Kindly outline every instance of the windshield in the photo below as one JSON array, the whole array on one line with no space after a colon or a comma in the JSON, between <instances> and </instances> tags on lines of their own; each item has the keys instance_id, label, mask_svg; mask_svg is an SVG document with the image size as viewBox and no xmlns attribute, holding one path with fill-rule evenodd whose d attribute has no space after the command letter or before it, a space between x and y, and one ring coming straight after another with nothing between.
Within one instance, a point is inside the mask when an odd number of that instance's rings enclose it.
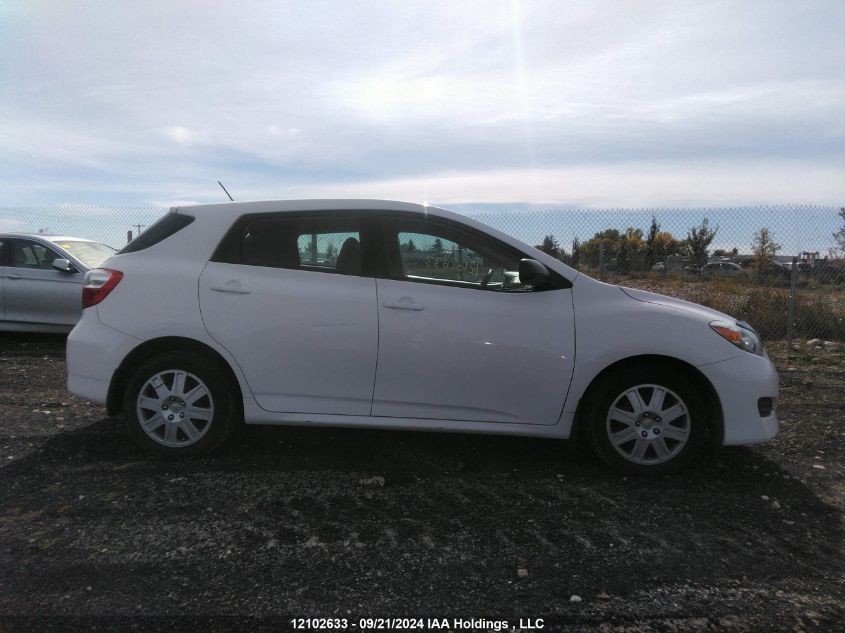
<instances>
[{"instance_id":1,"label":"windshield","mask_svg":"<svg viewBox=\"0 0 845 633\"><path fill-rule=\"evenodd\" d=\"M61 248L81 262L88 268L96 268L104 261L115 254L116 250L101 243L85 241L65 241L61 242L56 242L56 246Z\"/></svg>"}]
</instances>

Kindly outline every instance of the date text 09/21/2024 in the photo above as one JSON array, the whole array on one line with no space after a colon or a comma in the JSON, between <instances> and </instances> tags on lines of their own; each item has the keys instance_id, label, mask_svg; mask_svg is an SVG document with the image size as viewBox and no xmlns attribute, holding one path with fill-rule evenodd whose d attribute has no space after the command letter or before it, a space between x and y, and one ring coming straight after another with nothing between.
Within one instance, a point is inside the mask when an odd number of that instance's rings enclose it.
<instances>
[{"instance_id":1,"label":"date text 09/21/2024","mask_svg":"<svg viewBox=\"0 0 845 633\"><path fill-rule=\"evenodd\" d=\"M442 617L416 618L360 618L356 620L348 618L294 618L289 621L294 630L357 630L361 631L396 630L430 630L503 631L513 628L517 630L541 630L545 625L543 618L520 618L514 626L506 620L498 620L482 618L446 618Z\"/></svg>"}]
</instances>

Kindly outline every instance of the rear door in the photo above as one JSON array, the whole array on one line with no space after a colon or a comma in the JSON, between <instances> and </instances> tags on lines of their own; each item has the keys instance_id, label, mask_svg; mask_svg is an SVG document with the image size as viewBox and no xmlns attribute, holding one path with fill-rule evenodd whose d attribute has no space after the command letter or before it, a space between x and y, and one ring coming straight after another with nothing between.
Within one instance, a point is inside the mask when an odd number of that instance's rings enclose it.
<instances>
[{"instance_id":1,"label":"rear door","mask_svg":"<svg viewBox=\"0 0 845 633\"><path fill-rule=\"evenodd\" d=\"M202 316L209 334L232 354L240 366L260 407L273 412L370 415L378 341L375 279L366 258L361 256L369 238L360 218L354 215L284 213L252 215L241 219L230 232L200 277L199 292Z\"/></svg>"},{"instance_id":2,"label":"rear door","mask_svg":"<svg viewBox=\"0 0 845 633\"><path fill-rule=\"evenodd\" d=\"M6 321L74 326L81 316L81 286L83 274L77 271L65 272L52 267L53 259L66 257L53 248L35 240L13 238L4 245L8 250L3 293Z\"/></svg>"}]
</instances>

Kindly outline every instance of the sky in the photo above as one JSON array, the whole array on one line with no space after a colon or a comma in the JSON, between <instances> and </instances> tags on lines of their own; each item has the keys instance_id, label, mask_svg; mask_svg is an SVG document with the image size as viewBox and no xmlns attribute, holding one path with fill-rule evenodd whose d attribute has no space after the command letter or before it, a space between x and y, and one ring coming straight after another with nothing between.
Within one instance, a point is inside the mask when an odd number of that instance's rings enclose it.
<instances>
[{"instance_id":1,"label":"sky","mask_svg":"<svg viewBox=\"0 0 845 633\"><path fill-rule=\"evenodd\" d=\"M259 2L0 0L0 205L124 205L167 206L225 200L216 180L222 180L236 200L339 197L401 199L459 210L639 207L715 207L777 203L845 205L845 1L552 2L507 0Z\"/></svg>"}]
</instances>

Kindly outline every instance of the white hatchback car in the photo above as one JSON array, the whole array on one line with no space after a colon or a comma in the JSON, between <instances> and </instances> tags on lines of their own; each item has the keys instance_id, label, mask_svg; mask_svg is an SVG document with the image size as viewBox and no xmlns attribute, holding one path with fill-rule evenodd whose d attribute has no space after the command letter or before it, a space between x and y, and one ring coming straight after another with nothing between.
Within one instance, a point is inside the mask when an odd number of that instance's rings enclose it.
<instances>
[{"instance_id":1,"label":"white hatchback car","mask_svg":"<svg viewBox=\"0 0 845 633\"><path fill-rule=\"evenodd\" d=\"M607 464L632 472L662 473L685 464L706 444L750 444L768 441L779 432L775 409L779 378L756 333L746 324L701 306L647 292L602 283L505 234L461 216L430 206L371 200L312 200L209 205L174 209L124 249L86 277L83 317L68 338L68 390L124 415L130 435L144 448L160 455L198 455L217 447L238 423L337 426L492 433L556 438L585 437Z\"/></svg>"}]
</instances>

